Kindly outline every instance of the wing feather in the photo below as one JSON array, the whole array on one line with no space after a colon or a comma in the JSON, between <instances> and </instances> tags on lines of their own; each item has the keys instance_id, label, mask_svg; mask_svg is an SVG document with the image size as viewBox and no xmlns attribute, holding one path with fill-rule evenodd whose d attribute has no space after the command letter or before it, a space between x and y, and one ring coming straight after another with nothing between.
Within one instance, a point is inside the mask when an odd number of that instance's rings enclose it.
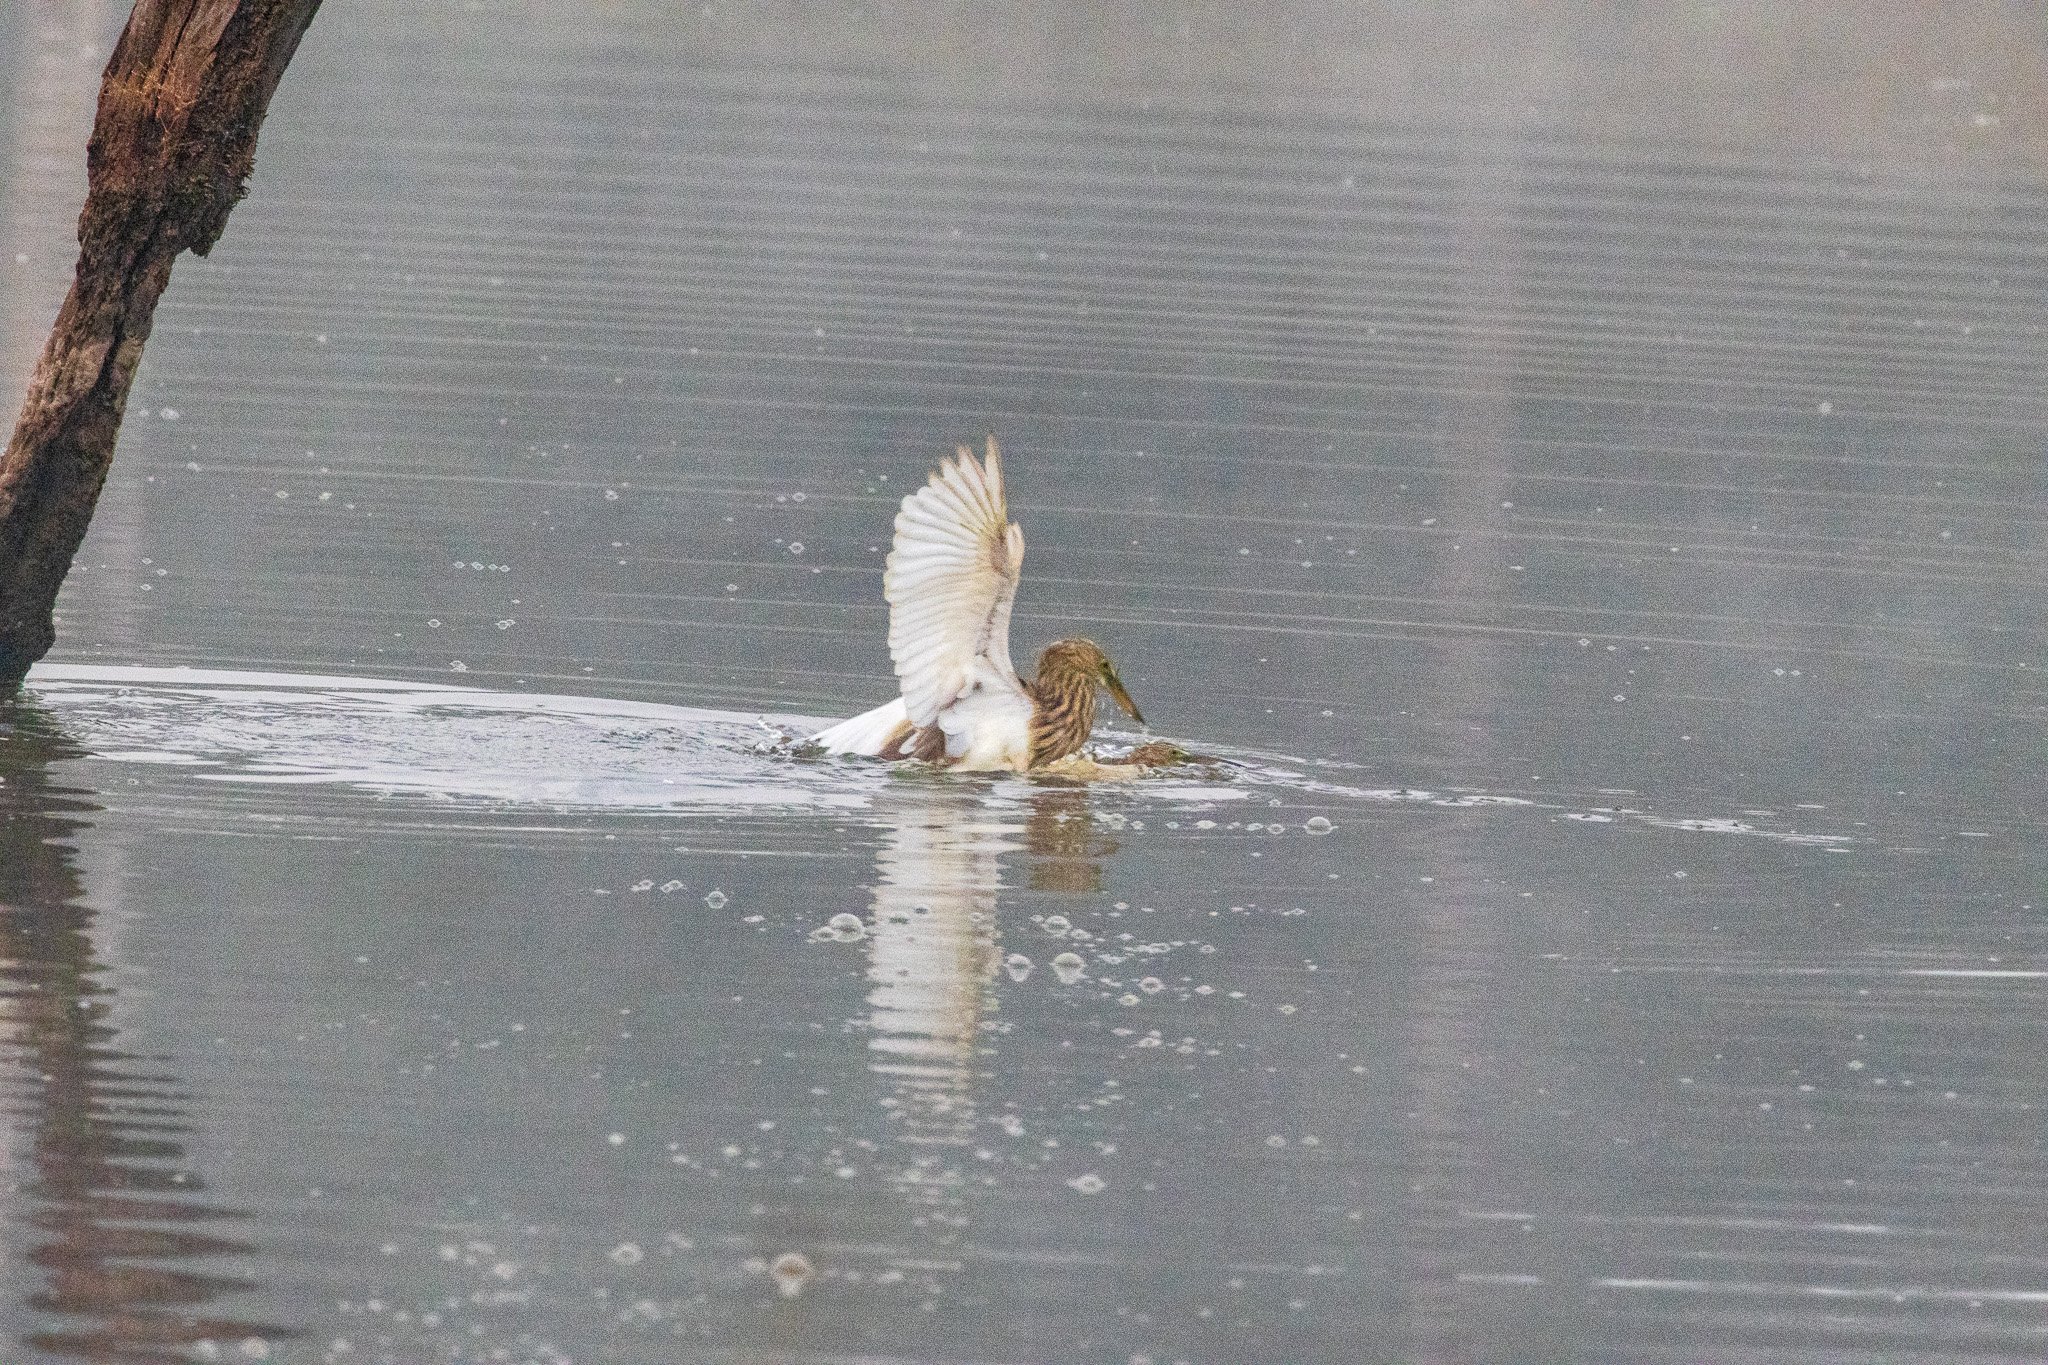
<instances>
[{"instance_id":1,"label":"wing feather","mask_svg":"<svg viewBox=\"0 0 2048 1365\"><path fill-rule=\"evenodd\" d=\"M991 436L981 461L965 446L944 460L925 486L904 499L895 522L895 534L884 577L885 594L891 606L890 647L907 715L918 727L936 724L941 712L981 685L1020 691L1009 651L1008 629L1024 548L1021 530L1008 520L998 445Z\"/></svg>"}]
</instances>

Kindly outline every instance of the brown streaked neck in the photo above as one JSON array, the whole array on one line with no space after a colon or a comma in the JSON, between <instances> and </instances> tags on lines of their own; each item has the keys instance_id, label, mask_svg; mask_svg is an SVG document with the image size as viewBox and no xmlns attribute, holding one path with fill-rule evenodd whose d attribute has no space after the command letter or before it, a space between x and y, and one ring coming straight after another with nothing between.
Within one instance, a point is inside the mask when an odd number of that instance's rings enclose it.
<instances>
[{"instance_id":1,"label":"brown streaked neck","mask_svg":"<svg viewBox=\"0 0 2048 1365\"><path fill-rule=\"evenodd\" d=\"M1037 767L1054 762L1082 748L1093 729L1098 681L1093 671L1076 666L1049 650L1041 659L1039 676L1028 686L1035 704L1031 724L1031 765Z\"/></svg>"}]
</instances>

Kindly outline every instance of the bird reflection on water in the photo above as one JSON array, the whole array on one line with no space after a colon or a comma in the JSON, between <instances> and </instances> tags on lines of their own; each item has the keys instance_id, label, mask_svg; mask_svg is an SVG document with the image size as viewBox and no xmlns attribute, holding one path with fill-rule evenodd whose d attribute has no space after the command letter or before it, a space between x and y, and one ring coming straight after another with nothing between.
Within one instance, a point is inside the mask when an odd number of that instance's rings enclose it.
<instances>
[{"instance_id":1,"label":"bird reflection on water","mask_svg":"<svg viewBox=\"0 0 2048 1365\"><path fill-rule=\"evenodd\" d=\"M184 1361L197 1342L291 1338L293 1330L206 1313L222 1295L254 1287L251 1282L192 1268L195 1259L251 1252L253 1246L217 1231L245 1215L203 1202L203 1181L183 1165L191 1096L162 1059L125 1050L112 1023L113 989L93 938L95 919L77 863L78 839L99 807L52 776L51 766L83 753L32 703L0 702L0 1054L0 1075L5 1075L7 1146L26 1157L34 1176L7 1195L9 1226L34 1229L33 1237L10 1236L0 1251L8 1282L42 1280L27 1302L38 1324L20 1337L17 1345L60 1356L133 1362Z\"/></svg>"},{"instance_id":2,"label":"bird reflection on water","mask_svg":"<svg viewBox=\"0 0 2048 1365\"><path fill-rule=\"evenodd\" d=\"M1102 824L1094 819L1088 790L1079 787L1047 786L1034 793L1026 829L1027 846L1032 854L1029 883L1032 890L1066 893L1092 893L1102 890L1103 863L1117 852L1121 844Z\"/></svg>"},{"instance_id":3,"label":"bird reflection on water","mask_svg":"<svg viewBox=\"0 0 2048 1365\"><path fill-rule=\"evenodd\" d=\"M880 1083L894 1139L910 1151L890 1181L916 1205L925 1230L921 1250L955 1245L971 1221L964 1191L976 1181L966 1157L976 1144L976 1128L991 1118L989 1081L996 1072L993 1022L1003 970L999 908L1007 863L1022 853L1032 890L1085 891L1100 889L1103 859L1117 847L1095 821L1086 787L1041 785L1030 788L947 782L906 784L901 798L876 803L884 837L876 853L867 946L868 1070ZM919 1257L918 1269L935 1270L928 1257Z\"/></svg>"},{"instance_id":4,"label":"bird reflection on water","mask_svg":"<svg viewBox=\"0 0 2048 1365\"><path fill-rule=\"evenodd\" d=\"M892 1181L937 1225L933 1232L964 1225L958 1190L968 1177L958 1162L979 1121L977 1090L987 1062L982 1053L983 1022L995 1007L991 988L1000 963L997 911L1002 856L1019 848L1020 812L981 788L918 784L907 800L883 805L884 840L877 850L868 945L868 1070L881 1081L895 1139L911 1151Z\"/></svg>"}]
</instances>

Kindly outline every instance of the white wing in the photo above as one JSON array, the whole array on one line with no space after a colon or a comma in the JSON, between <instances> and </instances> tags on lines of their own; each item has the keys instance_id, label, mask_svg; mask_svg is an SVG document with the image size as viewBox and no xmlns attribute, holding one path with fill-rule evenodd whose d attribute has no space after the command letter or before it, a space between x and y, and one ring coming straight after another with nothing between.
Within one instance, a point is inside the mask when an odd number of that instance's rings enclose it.
<instances>
[{"instance_id":1,"label":"white wing","mask_svg":"<svg viewBox=\"0 0 2048 1365\"><path fill-rule=\"evenodd\" d=\"M920 728L938 723L942 714L976 690L1024 697L1009 653L1008 630L1025 545L1020 527L1008 521L998 446L991 436L983 463L965 446L944 462L925 487L902 500L883 585L891 608L889 643L908 718Z\"/></svg>"},{"instance_id":2,"label":"white wing","mask_svg":"<svg viewBox=\"0 0 2048 1365\"><path fill-rule=\"evenodd\" d=\"M829 752L876 757L897 748L910 736L912 729L900 697L860 715L838 723L814 735L811 740Z\"/></svg>"}]
</instances>

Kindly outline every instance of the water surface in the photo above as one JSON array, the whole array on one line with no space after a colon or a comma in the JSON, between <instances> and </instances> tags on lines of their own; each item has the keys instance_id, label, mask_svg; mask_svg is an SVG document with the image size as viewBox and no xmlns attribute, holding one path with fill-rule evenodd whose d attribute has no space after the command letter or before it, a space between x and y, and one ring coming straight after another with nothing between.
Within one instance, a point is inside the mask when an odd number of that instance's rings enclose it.
<instances>
[{"instance_id":1,"label":"water surface","mask_svg":"<svg viewBox=\"0 0 2048 1365\"><path fill-rule=\"evenodd\" d=\"M904 18L638 7L410 9L330 0L279 95L250 192L212 258L178 266L49 664L0 719L0 1327L7 1360L672 1361L2038 1360L2048 1349L2043 730L2048 711L2044 205L2025 32L1942 37L1843 21L1858 62L1773 66L1805 23L1726 5L1680 29L1561 13L1479 35L1293 8L1253 32L1222 16ZM773 734L889 695L879 564L895 502L954 440L1002 436L1028 553L1015 651L1078 632L1107 644L1148 718L1222 764L1110 786L904 773L783 753ZM0 13L0 327L20 376L61 296L91 81L120 15L33 5Z\"/></svg>"}]
</instances>

